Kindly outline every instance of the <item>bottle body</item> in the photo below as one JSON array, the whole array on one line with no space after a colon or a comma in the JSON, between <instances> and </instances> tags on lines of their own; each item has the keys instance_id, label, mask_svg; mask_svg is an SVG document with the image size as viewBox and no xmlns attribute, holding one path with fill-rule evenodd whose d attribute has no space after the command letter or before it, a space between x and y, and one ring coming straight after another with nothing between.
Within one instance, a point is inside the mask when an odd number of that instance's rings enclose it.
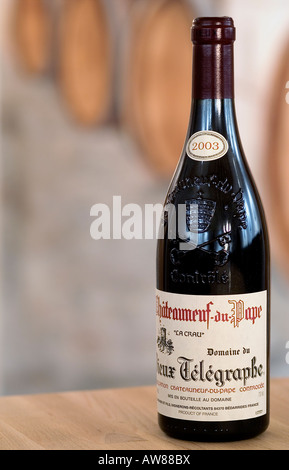
<instances>
[{"instance_id":1,"label":"bottle body","mask_svg":"<svg viewBox=\"0 0 289 470\"><path fill-rule=\"evenodd\" d=\"M159 424L164 431L174 437L199 440L231 440L251 437L265 430L269 421L269 336L270 272L268 235L262 205L243 152L238 132L233 99L229 98L194 99L186 142L180 161L173 178L164 204L163 237L159 237L157 251L157 283L156 304L157 338L157 377Z\"/></svg>"}]
</instances>

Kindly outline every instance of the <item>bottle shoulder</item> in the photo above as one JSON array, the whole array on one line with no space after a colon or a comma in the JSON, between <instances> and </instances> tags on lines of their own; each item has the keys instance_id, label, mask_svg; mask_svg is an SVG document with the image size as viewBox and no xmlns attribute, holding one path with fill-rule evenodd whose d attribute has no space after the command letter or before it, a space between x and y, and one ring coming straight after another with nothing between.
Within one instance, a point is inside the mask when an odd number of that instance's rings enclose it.
<instances>
[{"instance_id":1,"label":"bottle shoulder","mask_svg":"<svg viewBox=\"0 0 289 470\"><path fill-rule=\"evenodd\" d=\"M213 292L219 294L230 292L240 293L257 291L265 289L268 281L268 260L269 250L266 223L260 198L246 161L241 154L237 158L229 150L227 155L218 160L210 162L195 162L185 156L172 181L165 201L166 209L175 211L176 237L169 237L170 229L169 225L170 215L165 221L165 240L159 241L158 258L165 264L161 270L167 270L168 290L177 292L198 293Z\"/></svg>"},{"instance_id":2,"label":"bottle shoulder","mask_svg":"<svg viewBox=\"0 0 289 470\"><path fill-rule=\"evenodd\" d=\"M196 162L184 155L180 166L177 170L169 188L165 201L165 205L170 204L177 206L183 204L194 203L198 205L200 209L212 208L220 223L227 221L237 222L237 226L244 229L250 228L255 233L265 225L264 214L263 208L257 188L247 163L244 158L238 158L229 151L227 155L220 159L210 162Z\"/></svg>"}]
</instances>

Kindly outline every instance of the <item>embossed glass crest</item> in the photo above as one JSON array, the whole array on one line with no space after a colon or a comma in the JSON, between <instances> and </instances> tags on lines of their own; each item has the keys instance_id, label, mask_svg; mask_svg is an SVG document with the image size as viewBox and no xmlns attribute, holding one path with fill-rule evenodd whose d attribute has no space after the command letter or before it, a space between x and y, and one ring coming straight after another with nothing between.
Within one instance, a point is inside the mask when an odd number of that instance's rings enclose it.
<instances>
[{"instance_id":1,"label":"embossed glass crest","mask_svg":"<svg viewBox=\"0 0 289 470\"><path fill-rule=\"evenodd\" d=\"M186 201L186 221L188 229L192 232L203 233L208 230L215 212L216 206L216 202L208 199L204 199L201 191L199 191L198 198L191 199Z\"/></svg>"}]
</instances>

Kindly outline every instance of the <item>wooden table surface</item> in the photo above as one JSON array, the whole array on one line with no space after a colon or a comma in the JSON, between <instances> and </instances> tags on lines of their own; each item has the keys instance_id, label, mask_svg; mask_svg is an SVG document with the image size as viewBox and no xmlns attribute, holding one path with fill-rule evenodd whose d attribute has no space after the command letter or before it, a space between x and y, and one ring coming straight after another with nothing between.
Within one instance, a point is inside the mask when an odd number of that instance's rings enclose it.
<instances>
[{"instance_id":1,"label":"wooden table surface","mask_svg":"<svg viewBox=\"0 0 289 470\"><path fill-rule=\"evenodd\" d=\"M156 390L154 386L134 388L71 392L54 394L11 396L0 398L0 450L167 450L211 450L215 449L248 450L289 450L289 378L285 379L273 379L271 383L271 424L267 431L254 439L243 441L227 443L206 443L182 441L167 437L158 427L156 415Z\"/></svg>"}]
</instances>

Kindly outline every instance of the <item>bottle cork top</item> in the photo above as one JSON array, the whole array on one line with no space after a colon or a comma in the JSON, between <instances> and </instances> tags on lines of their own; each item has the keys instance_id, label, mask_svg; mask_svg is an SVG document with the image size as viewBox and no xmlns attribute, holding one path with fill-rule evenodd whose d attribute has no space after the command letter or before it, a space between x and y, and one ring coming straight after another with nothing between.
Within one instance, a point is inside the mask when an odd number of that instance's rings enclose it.
<instances>
[{"instance_id":1,"label":"bottle cork top","mask_svg":"<svg viewBox=\"0 0 289 470\"><path fill-rule=\"evenodd\" d=\"M235 41L236 36L236 32L233 19L229 17L201 17L194 19L192 26L191 33L192 42L195 44L229 44Z\"/></svg>"}]
</instances>

